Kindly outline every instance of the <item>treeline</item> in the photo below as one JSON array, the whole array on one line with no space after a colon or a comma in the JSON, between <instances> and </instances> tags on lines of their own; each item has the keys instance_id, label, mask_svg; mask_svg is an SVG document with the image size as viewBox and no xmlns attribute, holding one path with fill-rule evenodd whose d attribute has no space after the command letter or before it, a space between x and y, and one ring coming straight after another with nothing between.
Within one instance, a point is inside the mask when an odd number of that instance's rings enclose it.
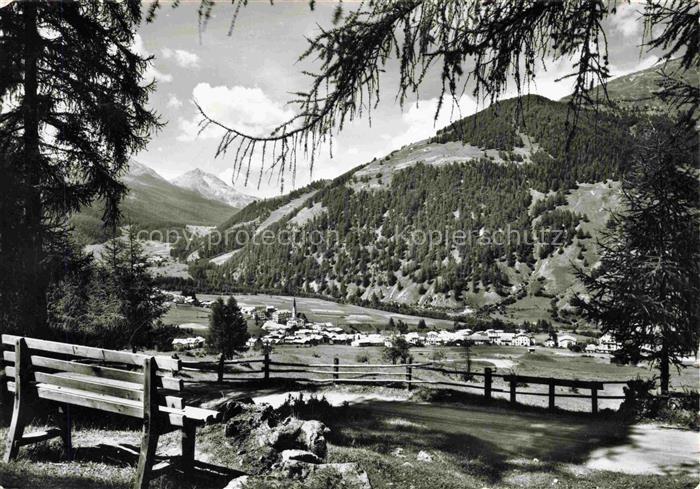
<instances>
[{"instance_id":1,"label":"treeline","mask_svg":"<svg viewBox=\"0 0 700 489\"><path fill-rule=\"evenodd\" d=\"M559 190L573 187L578 182L595 182L607 179L618 179L631 163L629 156L635 148L634 139L630 135L630 129L638 122L639 116L636 112L615 112L581 110L576 123L576 130L572 138L567 128L572 122L566 105L534 94L516 99L506 100L439 130L431 142L461 141L481 147L512 151L517 147L525 147L521 134L525 134L542 149L531 155L534 164L526 168L534 186L539 191Z\"/></svg>"},{"instance_id":2,"label":"treeline","mask_svg":"<svg viewBox=\"0 0 700 489\"><path fill-rule=\"evenodd\" d=\"M242 209L217 227L218 232L224 237L228 230L229 236L235 236L234 232L240 231L247 236L253 236L258 225L268 218L274 210L308 193L322 188L328 184L328 180L317 180L301 188L284 195L277 197L253 202ZM191 237L187 240L180 240L175 242L170 255L179 260L185 260L192 252L197 251L202 259L216 256L242 247L245 243L237 243L234 237L214 241L206 236L201 237Z\"/></svg>"}]
</instances>

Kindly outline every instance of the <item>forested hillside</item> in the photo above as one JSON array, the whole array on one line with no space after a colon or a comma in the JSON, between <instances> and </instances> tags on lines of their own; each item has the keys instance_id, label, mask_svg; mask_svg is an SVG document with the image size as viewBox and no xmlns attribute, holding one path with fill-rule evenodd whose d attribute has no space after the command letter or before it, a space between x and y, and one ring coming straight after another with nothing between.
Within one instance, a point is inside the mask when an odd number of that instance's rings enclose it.
<instances>
[{"instance_id":1,"label":"forested hillside","mask_svg":"<svg viewBox=\"0 0 700 489\"><path fill-rule=\"evenodd\" d=\"M631 131L637 116L587 112L579 115L577 135L567 140L567 105L534 95L504 102L440 130L430 141L405 147L381 159L374 160L330 182L320 182L289 195L251 204L219 227L220 231L244 230L253 237L263 228L296 236L291 242L208 243L205 238L179 253L184 257L197 248L200 260L190 266L192 275L218 287L225 285L249 289L281 290L290 293L316 293L342 300L374 304L399 304L456 311L481 309L522 320L552 319L571 323L568 300L578 286L572 274L572 265L590 266L597 261L594 236L605 226L610 208L617 206L617 181L627 167L634 142ZM208 258L219 255L229 260L222 266L213 265Z\"/></svg>"}]
</instances>

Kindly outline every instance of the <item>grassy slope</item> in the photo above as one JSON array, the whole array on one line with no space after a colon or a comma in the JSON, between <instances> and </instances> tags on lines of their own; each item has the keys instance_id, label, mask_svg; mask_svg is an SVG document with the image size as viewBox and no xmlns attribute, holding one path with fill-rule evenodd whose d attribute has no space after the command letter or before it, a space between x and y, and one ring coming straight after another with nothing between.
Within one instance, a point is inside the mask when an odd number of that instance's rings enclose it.
<instances>
[{"instance_id":1,"label":"grassy slope","mask_svg":"<svg viewBox=\"0 0 700 489\"><path fill-rule=\"evenodd\" d=\"M583 261L578 258L581 250L588 265L595 265L599 259L596 242L605 226L611 211L617 210L620 204L620 190L619 182L599 182L594 184L581 184L567 195L567 203L556 208L578 213L588 216L589 222L582 222L578 225L592 237L583 239L575 239L571 245L565 246L562 254L556 253L543 259L538 259L531 273L510 274L514 281L522 286L532 288L537 284L545 293L556 297L557 308L568 309L570 300L575 293L583 293L584 289L575 276L575 266L583 266ZM526 321L535 322L540 319L551 320L550 309L550 297L529 295L506 307L506 313L499 316L517 321Z\"/></svg>"},{"instance_id":2,"label":"grassy slope","mask_svg":"<svg viewBox=\"0 0 700 489\"><path fill-rule=\"evenodd\" d=\"M676 77L681 64L675 60L665 64L660 64L642 71L619 77L609 81L606 88L609 99L622 107L648 110L656 112L668 112L669 106L654 94L659 91L660 73L662 69L669 75ZM700 78L700 72L696 69L691 69L688 73L684 73L680 78L696 86ZM595 96L602 100L605 95L600 87L595 87L594 92ZM570 97L565 97L562 101L568 101Z\"/></svg>"}]
</instances>

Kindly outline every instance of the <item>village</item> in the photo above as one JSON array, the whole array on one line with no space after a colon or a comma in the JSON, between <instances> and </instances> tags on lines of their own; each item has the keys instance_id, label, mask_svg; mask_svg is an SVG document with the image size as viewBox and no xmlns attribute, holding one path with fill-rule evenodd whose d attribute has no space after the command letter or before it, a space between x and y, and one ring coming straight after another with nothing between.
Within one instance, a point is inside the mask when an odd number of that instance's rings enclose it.
<instances>
[{"instance_id":1,"label":"village","mask_svg":"<svg viewBox=\"0 0 700 489\"><path fill-rule=\"evenodd\" d=\"M564 331L550 335L546 340L539 342L532 333L524 329L509 331L498 329L473 330L469 328L439 329L423 331L398 332L394 331L377 331L373 333L350 331L331 322L319 322L309 321L303 312L298 311L296 299L292 298L291 309L283 309L270 305L258 306L242 305L241 312L245 318L261 324L261 329L266 333L250 337L247 343L248 349L260 345L286 345L313 346L321 344L348 345L355 347L378 347L391 346L396 338L402 337L410 347L457 347L471 345L492 345L534 348L535 346L574 350L590 353L612 354L621 347L610 334L605 334L596 340L581 347L576 336ZM213 301L199 301L195 298L171 292L166 292L171 303L189 305L196 303L202 308L210 308ZM176 338L173 342L174 349L191 349L204 347L206 340L201 336L190 338Z\"/></svg>"}]
</instances>

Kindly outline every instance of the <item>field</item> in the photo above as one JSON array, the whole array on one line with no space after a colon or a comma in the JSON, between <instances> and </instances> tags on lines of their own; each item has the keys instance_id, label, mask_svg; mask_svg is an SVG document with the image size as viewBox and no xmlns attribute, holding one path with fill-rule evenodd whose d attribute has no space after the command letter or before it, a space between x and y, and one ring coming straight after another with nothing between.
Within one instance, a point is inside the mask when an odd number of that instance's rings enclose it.
<instances>
[{"instance_id":1,"label":"field","mask_svg":"<svg viewBox=\"0 0 700 489\"><path fill-rule=\"evenodd\" d=\"M330 322L338 326L355 328L359 330L374 330L374 328L386 326L390 318L403 320L411 327L415 327L420 319L424 319L429 328L452 328L453 321L400 314L348 304L339 304L329 301L313 298L296 297L298 313L304 313L309 320L315 322ZM166 324L196 323L206 326L208 322L209 309L186 306L179 306L170 309L164 318ZM260 294L258 295L234 295L240 306L263 306L270 305L280 309L292 309L292 297ZM198 299L203 301L214 300L221 296L206 294L197 294Z\"/></svg>"}]
</instances>

